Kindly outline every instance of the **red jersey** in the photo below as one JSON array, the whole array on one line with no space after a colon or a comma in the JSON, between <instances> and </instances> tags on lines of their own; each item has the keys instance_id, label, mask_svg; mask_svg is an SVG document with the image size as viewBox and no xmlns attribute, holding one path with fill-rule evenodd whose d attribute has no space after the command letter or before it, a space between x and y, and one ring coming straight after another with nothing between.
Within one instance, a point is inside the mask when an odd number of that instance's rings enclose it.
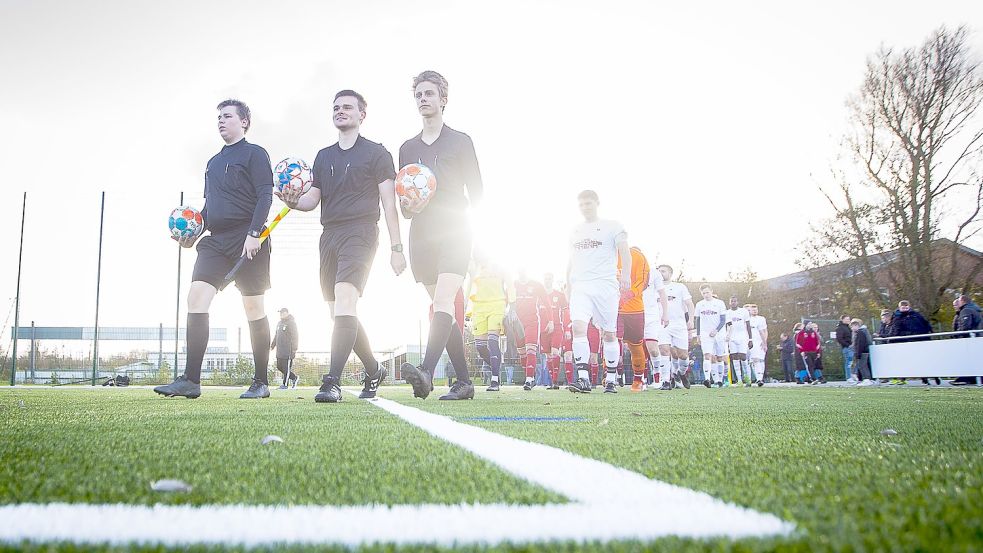
<instances>
[{"instance_id":1,"label":"red jersey","mask_svg":"<svg viewBox=\"0 0 983 553\"><path fill-rule=\"evenodd\" d=\"M515 306L517 314L521 320L532 320L538 317L544 326L548 321L552 320L551 315L550 303L545 288L542 284L531 280L522 282L517 280L514 284L516 297Z\"/></svg>"},{"instance_id":2,"label":"red jersey","mask_svg":"<svg viewBox=\"0 0 983 553\"><path fill-rule=\"evenodd\" d=\"M550 307L550 317L556 327L557 324L564 329L570 324L569 313L569 305L564 293L556 290L546 292Z\"/></svg>"},{"instance_id":3,"label":"red jersey","mask_svg":"<svg viewBox=\"0 0 983 553\"><path fill-rule=\"evenodd\" d=\"M818 352L820 349L820 342L818 333L810 331L802 331L796 336L795 341L801 352Z\"/></svg>"}]
</instances>

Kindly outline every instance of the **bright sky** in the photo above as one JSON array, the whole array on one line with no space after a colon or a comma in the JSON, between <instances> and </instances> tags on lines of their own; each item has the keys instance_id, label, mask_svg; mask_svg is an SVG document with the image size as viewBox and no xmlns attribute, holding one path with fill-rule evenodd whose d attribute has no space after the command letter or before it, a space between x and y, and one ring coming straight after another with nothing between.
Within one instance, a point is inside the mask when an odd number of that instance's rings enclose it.
<instances>
[{"instance_id":1,"label":"bright sky","mask_svg":"<svg viewBox=\"0 0 983 553\"><path fill-rule=\"evenodd\" d=\"M424 68L441 71L451 83L445 123L473 137L487 192L478 227L480 243L513 267L525 266L531 275L565 271L567 230L578 221L575 192L588 187L600 192L602 217L619 219L651 261L682 267L686 277L720 280L749 266L763 278L797 270L793 248L807 236L808 223L827 214L815 184L825 179L847 116L844 100L860 85L866 57L883 44L905 47L920 44L937 25L975 24L974 44L980 45L983 2L703 2L699 3L535 1L457 2L148 2L0 0L0 163L5 175L0 204L7 254L0 271L0 317L5 317L15 295L21 193L28 191L21 324L91 326L94 318L100 191L107 193L100 323L106 326L174 324L177 246L167 237L166 218L184 191L187 203L201 208L204 163L223 146L215 127L215 104L229 96L247 101L254 115L248 140L267 148L274 162L291 154L312 161L316 151L337 141L329 116L334 92L354 87L369 103L362 135L384 144L396 156L401 143L421 130L410 89L412 77ZM291 214L273 235L273 288L266 297L269 315L287 305L299 320L302 350L327 350L331 328L317 281L317 212ZM427 296L408 272L396 279L389 268L384 227L378 256L359 311L376 349L416 341L421 326L426 333ZM211 325L234 329L246 325L236 290L230 288L213 303ZM195 253L187 250L183 257L181 324Z\"/></svg>"}]
</instances>

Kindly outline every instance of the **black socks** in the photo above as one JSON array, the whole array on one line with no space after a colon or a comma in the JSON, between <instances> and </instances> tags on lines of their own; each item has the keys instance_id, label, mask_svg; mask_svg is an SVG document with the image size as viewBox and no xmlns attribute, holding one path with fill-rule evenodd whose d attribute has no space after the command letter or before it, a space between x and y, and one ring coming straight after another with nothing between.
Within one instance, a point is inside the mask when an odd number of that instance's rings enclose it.
<instances>
[{"instance_id":1,"label":"black socks","mask_svg":"<svg viewBox=\"0 0 983 553\"><path fill-rule=\"evenodd\" d=\"M187 379L197 384L201 381L201 367L209 337L209 313L188 313L186 327L186 344L187 350L186 365L184 374Z\"/></svg>"},{"instance_id":2,"label":"black socks","mask_svg":"<svg viewBox=\"0 0 983 553\"><path fill-rule=\"evenodd\" d=\"M264 316L262 319L249 321L249 325L250 337L253 353L255 372L254 379L268 385L268 381L269 345L271 340L270 329L268 318Z\"/></svg>"},{"instance_id":3,"label":"black socks","mask_svg":"<svg viewBox=\"0 0 983 553\"><path fill-rule=\"evenodd\" d=\"M359 332L359 322L355 316L335 316L334 321L334 326L331 343L331 353L329 375L339 382L345 366L356 342ZM365 345L369 344L366 339Z\"/></svg>"}]
</instances>

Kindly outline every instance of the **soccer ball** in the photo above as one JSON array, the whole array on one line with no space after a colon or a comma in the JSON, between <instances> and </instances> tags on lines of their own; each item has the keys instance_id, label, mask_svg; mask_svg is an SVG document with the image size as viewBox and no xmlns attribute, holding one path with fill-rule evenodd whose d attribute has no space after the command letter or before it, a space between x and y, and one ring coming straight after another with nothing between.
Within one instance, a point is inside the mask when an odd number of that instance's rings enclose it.
<instances>
[{"instance_id":1,"label":"soccer ball","mask_svg":"<svg viewBox=\"0 0 983 553\"><path fill-rule=\"evenodd\" d=\"M179 240L183 238L192 236L196 237L202 233L204 226L203 218L200 212L195 208L188 206L181 206L174 209L169 218L168 224L171 236L175 240Z\"/></svg>"},{"instance_id":2,"label":"soccer ball","mask_svg":"<svg viewBox=\"0 0 983 553\"><path fill-rule=\"evenodd\" d=\"M277 190L281 192L289 190L299 190L305 194L310 188L312 184L312 174L307 162L299 158L288 157L280 161L274 168L275 185Z\"/></svg>"},{"instance_id":3,"label":"soccer ball","mask_svg":"<svg viewBox=\"0 0 983 553\"><path fill-rule=\"evenodd\" d=\"M401 199L405 198L409 200L423 200L428 203L436 190L437 183L434 173L427 167L421 164L411 163L400 169L395 178L395 189L397 194Z\"/></svg>"}]
</instances>

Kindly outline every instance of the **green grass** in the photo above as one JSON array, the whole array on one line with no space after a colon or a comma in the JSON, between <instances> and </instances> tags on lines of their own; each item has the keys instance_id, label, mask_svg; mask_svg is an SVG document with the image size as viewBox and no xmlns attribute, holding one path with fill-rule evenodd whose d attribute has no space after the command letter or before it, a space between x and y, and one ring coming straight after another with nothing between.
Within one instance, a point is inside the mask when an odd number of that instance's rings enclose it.
<instances>
[{"instance_id":1,"label":"green grass","mask_svg":"<svg viewBox=\"0 0 983 553\"><path fill-rule=\"evenodd\" d=\"M577 395L564 391L507 389L498 395L479 393L476 401L451 403L413 399L408 388L383 388L382 396L500 433L565 449L778 516L795 523L801 532L791 538L705 541L671 538L647 544L624 542L602 545L611 551L977 551L983 547L983 390L972 388L818 388L693 389L689 391ZM550 492L518 480L364 402L348 398L340 405L314 405L312 390L283 393L261 403L234 400L238 392L207 389L199 401L163 400L144 390L13 390L0 391L4 438L0 446L0 503L45 501L300 504L512 502L530 503L563 501ZM161 497L149 491L149 481L167 477L182 477L196 487L189 495ZM490 422L467 420L479 416L586 417L584 422ZM497 551L593 550L603 546L565 544L491 548ZM408 485L400 476L416 466L433 472L423 485ZM263 447L258 442L265 434L280 434L287 443ZM299 469L295 478L274 469L285 464ZM112 550L60 544L54 550ZM376 487L363 484L373 474L381 476ZM897 436L882 436L886 427L898 431ZM700 516L667 510L667 516ZM626 521L631 520L631 506L625 506ZM432 547L406 548L426 552Z\"/></svg>"}]
</instances>

